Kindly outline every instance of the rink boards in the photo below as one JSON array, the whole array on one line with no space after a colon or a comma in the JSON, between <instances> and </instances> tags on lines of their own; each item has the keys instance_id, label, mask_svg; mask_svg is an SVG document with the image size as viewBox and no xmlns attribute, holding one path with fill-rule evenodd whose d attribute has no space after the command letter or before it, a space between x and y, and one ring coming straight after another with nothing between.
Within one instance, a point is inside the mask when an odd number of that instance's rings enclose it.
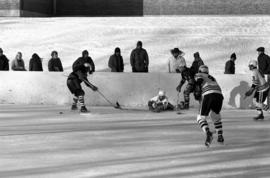
<instances>
[{"instance_id":1,"label":"rink boards","mask_svg":"<svg viewBox=\"0 0 270 178\"><path fill-rule=\"evenodd\" d=\"M177 101L177 95L176 88L181 79L180 74L156 73L143 74L123 73L122 74L103 72L97 72L88 78L93 84L97 85L101 92L113 102L118 101L121 105L131 107L143 107L147 106L148 100L157 94L160 89L165 90L170 101L175 105ZM54 73L24 72L0 72L0 83L5 84L0 86L0 104L33 104L31 105L42 104L63 105L72 103L72 96L66 86L67 74L59 73ZM215 76L223 91L224 97L224 108L238 108L247 109L252 102L252 98L244 99L244 94L249 88L249 75L220 75L215 75ZM101 97L83 85L86 93L86 104L96 106L108 106L108 103ZM191 93L191 106L195 107L199 105L194 99L193 95ZM180 94L180 100L183 100L183 94ZM182 90L184 91L184 86Z\"/></svg>"}]
</instances>

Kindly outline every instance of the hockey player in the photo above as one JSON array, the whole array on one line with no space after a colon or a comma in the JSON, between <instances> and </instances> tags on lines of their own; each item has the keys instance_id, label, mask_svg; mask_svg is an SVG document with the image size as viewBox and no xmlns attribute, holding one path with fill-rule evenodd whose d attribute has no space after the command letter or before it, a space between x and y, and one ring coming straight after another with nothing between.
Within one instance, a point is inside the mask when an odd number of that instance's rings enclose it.
<instances>
[{"instance_id":1,"label":"hockey player","mask_svg":"<svg viewBox=\"0 0 270 178\"><path fill-rule=\"evenodd\" d=\"M224 143L223 131L221 117L220 112L222 108L223 102L223 97L221 89L215 78L210 75L209 74L209 70L207 66L203 65L199 67L199 73L195 75L196 85L200 86L201 87L202 97L200 109L199 114L197 118L198 123L202 129L206 134L206 139L205 144L208 148L209 147L213 139L213 133L210 131L207 119L210 113L210 116L214 124L216 130L218 134L218 137L217 142L222 143Z\"/></svg>"},{"instance_id":2,"label":"hockey player","mask_svg":"<svg viewBox=\"0 0 270 178\"><path fill-rule=\"evenodd\" d=\"M184 93L184 105L183 109L189 109L190 99L190 92L191 94L194 90L195 82L194 75L190 68L189 68L185 66L183 66L179 67L179 69L180 73L181 71L182 79L180 83L177 87L176 89L180 94L183 85L184 85L186 81L188 82L185 89L183 95Z\"/></svg>"},{"instance_id":3,"label":"hockey player","mask_svg":"<svg viewBox=\"0 0 270 178\"><path fill-rule=\"evenodd\" d=\"M246 97L251 96L255 91L255 94L253 100L254 103L258 112L258 116L253 118L255 119L253 120L262 120L264 119L263 110L267 110L266 111L269 109L268 106L263 104L265 101L268 95L269 91L269 85L266 81L264 77L259 71L257 67L257 65L258 65L256 60L251 60L249 63L249 68L252 72L252 85L250 89L245 94Z\"/></svg>"},{"instance_id":4,"label":"hockey player","mask_svg":"<svg viewBox=\"0 0 270 178\"><path fill-rule=\"evenodd\" d=\"M174 110L174 106L170 103L169 104L168 98L165 93L165 92L161 90L160 92L159 90L158 96L153 97L148 103L149 109L151 111L155 112L159 112L169 110Z\"/></svg>"},{"instance_id":5,"label":"hockey player","mask_svg":"<svg viewBox=\"0 0 270 178\"><path fill-rule=\"evenodd\" d=\"M89 85L90 82L89 82L87 78L88 74L92 74L93 73L93 69L91 64L92 62L88 57L88 53L85 49L85 51L83 51L83 57L80 58L75 61L73 65L73 71L69 76L67 80L67 85L71 93L74 95L72 107L71 109L73 110L77 110L77 103L79 103L81 107L80 111L83 113L89 112L85 106L84 97L85 93L82 88L81 85L82 82L84 82L86 86L90 88L94 91L97 91L98 89L97 87L93 85Z\"/></svg>"}]
</instances>

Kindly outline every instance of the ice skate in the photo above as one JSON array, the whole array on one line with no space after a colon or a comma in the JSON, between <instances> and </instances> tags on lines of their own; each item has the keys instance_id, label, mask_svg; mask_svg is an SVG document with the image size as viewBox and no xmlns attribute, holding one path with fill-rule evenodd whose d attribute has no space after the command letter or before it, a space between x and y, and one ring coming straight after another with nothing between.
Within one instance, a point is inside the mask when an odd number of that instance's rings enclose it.
<instances>
[{"instance_id":1,"label":"ice skate","mask_svg":"<svg viewBox=\"0 0 270 178\"><path fill-rule=\"evenodd\" d=\"M263 114L259 114L258 116L253 118L255 121L264 120L264 115Z\"/></svg>"},{"instance_id":2,"label":"ice skate","mask_svg":"<svg viewBox=\"0 0 270 178\"><path fill-rule=\"evenodd\" d=\"M221 144L224 144L224 139L223 135L218 135L218 137L217 142Z\"/></svg>"},{"instance_id":3,"label":"ice skate","mask_svg":"<svg viewBox=\"0 0 270 178\"><path fill-rule=\"evenodd\" d=\"M90 113L90 111L88 111L88 109L84 106L82 106L80 112L83 113Z\"/></svg>"},{"instance_id":4,"label":"ice skate","mask_svg":"<svg viewBox=\"0 0 270 178\"><path fill-rule=\"evenodd\" d=\"M206 137L205 146L210 147L211 144L213 139L213 133L209 131L208 133L207 131Z\"/></svg>"},{"instance_id":5,"label":"ice skate","mask_svg":"<svg viewBox=\"0 0 270 178\"><path fill-rule=\"evenodd\" d=\"M73 111L79 110L78 109L77 104L72 104L71 109Z\"/></svg>"},{"instance_id":6,"label":"ice skate","mask_svg":"<svg viewBox=\"0 0 270 178\"><path fill-rule=\"evenodd\" d=\"M189 108L189 103L185 103L184 105L184 109L187 110L189 110L190 106Z\"/></svg>"}]
</instances>

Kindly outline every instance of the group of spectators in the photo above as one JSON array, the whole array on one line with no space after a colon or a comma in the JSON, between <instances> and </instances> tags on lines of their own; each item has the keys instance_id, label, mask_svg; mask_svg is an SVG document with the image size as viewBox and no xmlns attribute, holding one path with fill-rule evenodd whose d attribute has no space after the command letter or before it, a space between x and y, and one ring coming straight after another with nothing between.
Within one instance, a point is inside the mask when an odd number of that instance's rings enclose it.
<instances>
[{"instance_id":1,"label":"group of spectators","mask_svg":"<svg viewBox=\"0 0 270 178\"><path fill-rule=\"evenodd\" d=\"M132 68L132 72L140 72L147 73L149 70L149 59L147 51L143 47L143 43L139 40L135 49L131 51L130 60L130 64ZM179 68L187 65L184 57L185 53L177 48L171 50L171 56L168 61L168 73L180 73ZM112 72L124 72L124 63L123 58L121 54L121 48L117 47L114 52L115 53L109 57L108 66ZM262 46L256 50L259 52L258 62L259 68L261 73L266 74L270 74L270 58L265 54L265 50ZM48 71L53 72L63 72L63 67L57 51L51 51L51 58L48 63ZM26 71L25 64L21 52L18 52L15 58L11 63L11 69L15 71ZM29 64L29 71L43 71L42 60L38 54L34 53L31 58ZM235 62L237 58L236 53L232 53L229 60L225 63L225 74L235 74ZM193 73L197 73L200 66L205 64L197 51L194 55L194 60L190 68ZM6 71L10 70L9 61L5 55L4 56L3 51L0 47L0 71ZM86 56L90 59L89 55Z\"/></svg>"},{"instance_id":2,"label":"group of spectators","mask_svg":"<svg viewBox=\"0 0 270 178\"><path fill-rule=\"evenodd\" d=\"M59 59L57 51L52 51L51 56L51 58L48 63L48 70L52 72L63 72L63 67L60 59ZM14 60L12 60L11 65L11 69L14 71L26 71L25 65L24 61L22 57L23 57L21 52L18 52ZM34 53L31 58L29 64L29 71L43 71L42 61L42 57L41 59L38 54ZM8 58L4 55L2 48L0 48L0 71L9 71L10 69L9 62Z\"/></svg>"}]
</instances>

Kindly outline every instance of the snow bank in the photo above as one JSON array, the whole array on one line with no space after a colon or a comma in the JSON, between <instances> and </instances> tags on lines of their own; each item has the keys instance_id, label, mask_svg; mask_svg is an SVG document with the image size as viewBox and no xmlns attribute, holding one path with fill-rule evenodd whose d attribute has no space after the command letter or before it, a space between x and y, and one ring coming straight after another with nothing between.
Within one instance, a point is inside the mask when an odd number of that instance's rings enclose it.
<instances>
[{"instance_id":1,"label":"snow bank","mask_svg":"<svg viewBox=\"0 0 270 178\"><path fill-rule=\"evenodd\" d=\"M166 63L170 55L170 48L178 47L186 53L186 59L189 66L193 60L193 53L199 51L203 59L210 68L214 68L213 73L223 74L224 70L224 66L231 53L236 52L238 59L236 62L236 70L238 74L244 74L248 72L247 63L250 59L256 59L257 55L256 48L264 45L267 49L270 45L270 16L181 16L165 17L160 16L156 17L138 17L84 18L0 18L0 44L11 61L18 51L22 51L27 65L31 56L35 52L40 54L43 59L44 66L47 66L51 50L58 50L66 70L70 70L72 64L81 54L81 50L88 49L97 66L97 70L102 71L108 71L107 65L109 57L113 52L115 47L119 46L122 50L122 54L124 58L126 72L130 72L129 58L131 51L135 47L137 40L142 40L150 56L150 72L167 72L167 67Z\"/></svg>"},{"instance_id":2,"label":"snow bank","mask_svg":"<svg viewBox=\"0 0 270 178\"><path fill-rule=\"evenodd\" d=\"M156 95L159 89L165 90L172 103L175 104L177 100L177 93L175 89L180 80L180 74L157 73L143 74L121 73L123 74L97 72L92 76L90 76L89 80L99 87L100 91L104 93L109 98L114 102L119 101L119 103L125 106L135 107L146 106L149 99ZM0 72L0 81L1 85L0 90L0 104L46 104L59 105L70 104L72 101L72 97L66 86L66 74L61 73L17 72ZM216 77L222 88L225 97L224 104L224 108L247 108L251 102L251 99L243 100L244 94L248 89L248 85L249 77L245 75L217 75ZM87 105L92 105L105 106L109 104L96 93L94 93L89 89L85 87L86 95L86 101ZM193 99L191 95L192 100L191 104L192 106L199 105ZM181 93L181 101L183 97Z\"/></svg>"}]
</instances>

